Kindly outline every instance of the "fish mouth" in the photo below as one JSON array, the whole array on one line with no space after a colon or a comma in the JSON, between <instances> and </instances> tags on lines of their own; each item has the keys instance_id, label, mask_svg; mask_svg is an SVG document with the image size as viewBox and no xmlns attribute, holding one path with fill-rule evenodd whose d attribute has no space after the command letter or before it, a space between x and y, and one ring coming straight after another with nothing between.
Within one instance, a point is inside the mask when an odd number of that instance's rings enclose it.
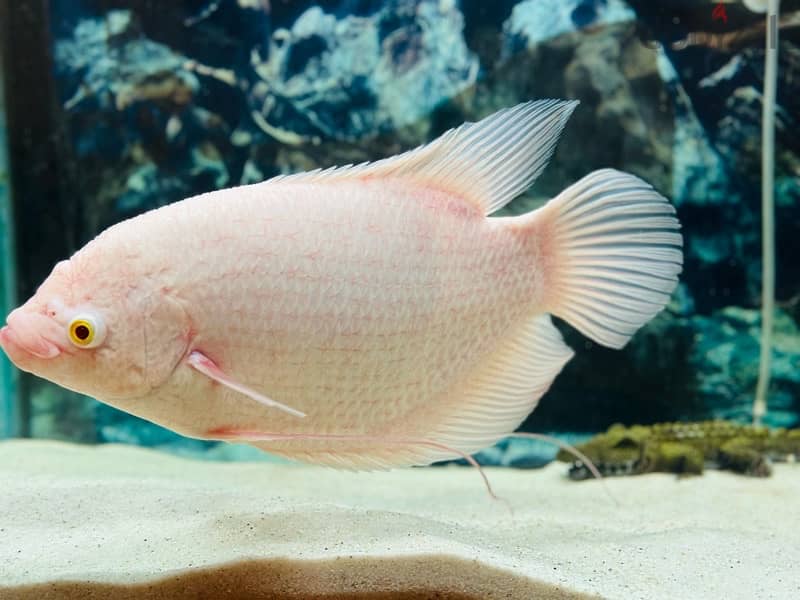
<instances>
[{"instance_id":1,"label":"fish mouth","mask_svg":"<svg viewBox=\"0 0 800 600\"><path fill-rule=\"evenodd\" d=\"M61 355L61 349L51 342L41 337L35 338L24 338L8 325L5 325L0 331L0 345L14 362L14 357L24 353L42 359L51 359Z\"/></svg>"},{"instance_id":2,"label":"fish mouth","mask_svg":"<svg viewBox=\"0 0 800 600\"><path fill-rule=\"evenodd\" d=\"M0 329L0 345L13 362L30 357L47 360L56 358L62 353L63 349L51 336L46 336L45 333L55 333L56 323L44 315L26 312L22 312L18 309L14 311L8 316L6 325Z\"/></svg>"}]
</instances>

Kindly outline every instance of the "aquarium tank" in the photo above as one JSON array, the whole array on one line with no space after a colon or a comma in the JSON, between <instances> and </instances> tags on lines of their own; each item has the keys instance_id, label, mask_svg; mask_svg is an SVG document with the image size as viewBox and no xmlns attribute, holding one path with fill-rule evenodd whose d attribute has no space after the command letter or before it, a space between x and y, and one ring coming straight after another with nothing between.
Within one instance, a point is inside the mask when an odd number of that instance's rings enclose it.
<instances>
[{"instance_id":1,"label":"aquarium tank","mask_svg":"<svg viewBox=\"0 0 800 600\"><path fill-rule=\"evenodd\" d=\"M29 298L53 268L109 226L149 210L212 190L259 182L278 175L381 159L430 141L448 129L524 101L548 98L579 99L550 163L532 187L495 215L525 214L592 170L609 167L639 175L674 204L684 235L684 267L669 306L641 330L621 352L590 342L563 322L557 324L576 354L520 429L577 439L612 425L721 419L751 422L762 348L763 244L774 244L774 303L765 425L796 427L800 413L800 245L800 161L798 143L798 5L787 1L774 27L778 30L774 147L764 148L761 139L765 73L765 15L746 3L679 0L657 3L632 0L504 0L490 3L468 0L334 0L318 2L275 0L192 0L164 3L130 0L56 0L6 3L3 16L3 98L0 135L0 200L2 204L2 296L6 313ZM141 445L197 455L235 457L216 443L189 439L12 367L2 358L2 434L8 436ZM762 233L762 156L774 156L774 237L765 241Z\"/></svg>"},{"instance_id":2,"label":"aquarium tank","mask_svg":"<svg viewBox=\"0 0 800 600\"><path fill-rule=\"evenodd\" d=\"M800 0L0 0L0 302L6 320L0 336L0 598L226 597L178 593L256 585L241 565L212 578L181 579L172 591L25 587L44 572L80 582L110 574L108 585L269 554L258 544L224 554L230 543L269 543L277 558L322 560L290 586L317 585L307 598L535 598L532 583L495 574L495 567L556 584L550 597L797 598L798 468L800 449ZM418 590L418 549L468 561L436 564L446 588ZM481 489L475 466L511 498L516 518L475 503ZM396 587L419 595L349 596L340 589L375 590L387 551ZM313 463L356 470L435 465L358 478ZM296 581L278 564L272 582ZM313 473L307 497L297 472ZM255 482L286 485L265 495ZM467 473L475 495L458 486ZM652 573L665 560L672 576Z\"/></svg>"}]
</instances>

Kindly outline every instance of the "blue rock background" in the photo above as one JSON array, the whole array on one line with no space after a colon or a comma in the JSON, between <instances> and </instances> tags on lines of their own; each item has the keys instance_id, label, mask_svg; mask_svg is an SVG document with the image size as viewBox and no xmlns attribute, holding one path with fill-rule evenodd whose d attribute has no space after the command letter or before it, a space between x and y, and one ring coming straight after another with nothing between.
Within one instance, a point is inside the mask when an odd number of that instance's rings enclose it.
<instances>
[{"instance_id":1,"label":"blue rock background","mask_svg":"<svg viewBox=\"0 0 800 600\"><path fill-rule=\"evenodd\" d=\"M538 431L591 433L611 424L719 417L748 420L757 373L760 277L760 123L764 49L763 16L729 4L727 25L713 20L709 3L694 1L653 3L648 0L329 0L325 1L231 0L153 4L91 0L52 0L54 74L71 152L81 171L81 237L84 241L114 222L197 193L295 171L380 158L413 147L466 120L475 120L494 110L532 98L557 97L581 99L552 162L535 186L503 211L505 215L528 211L593 169L612 166L639 174L674 201L685 229L686 263L681 285L670 306L620 353L597 347L563 325L568 341L578 352L523 428ZM767 421L774 425L797 426L800 408L800 184L800 2L782 2L777 145L778 300L774 376ZM37 384L34 396L34 434L98 441L117 441L204 452L213 445L187 440L104 406ZM508 441L482 455L484 462L509 465L538 464L556 453Z\"/></svg>"}]
</instances>

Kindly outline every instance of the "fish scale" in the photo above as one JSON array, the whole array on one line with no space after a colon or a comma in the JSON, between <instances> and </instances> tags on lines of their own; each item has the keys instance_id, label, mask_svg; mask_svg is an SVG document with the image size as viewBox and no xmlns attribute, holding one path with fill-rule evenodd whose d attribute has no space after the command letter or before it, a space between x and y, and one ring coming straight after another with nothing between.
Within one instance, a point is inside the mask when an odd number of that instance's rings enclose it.
<instances>
[{"instance_id":1,"label":"fish scale","mask_svg":"<svg viewBox=\"0 0 800 600\"><path fill-rule=\"evenodd\" d=\"M245 320L254 324L253 335L259 338L268 332L270 322L286 323L297 350L266 367L260 360L247 361L247 356L255 356L250 347L240 349L227 338L208 340L208 351L221 365L236 364L238 378L251 387L270 390L271 396L309 414L308 422L297 422L292 416L259 412L258 418L250 414L240 424L250 428L289 429L295 432L320 431L320 423L329 419L337 425L326 430L342 433L362 433L376 430L403 415L425 416L425 398L440 391L481 354L481 342L486 346L494 337L469 326L470 319L496 324L490 334L509 326L533 297L530 289L507 290L487 285L493 274L493 263L505 262L509 253L490 252L501 232L488 237L475 230L492 225L473 211L474 227L458 226L457 245L465 250L440 262L412 252L419 246L415 237L406 234L394 237L398 245L385 255L407 257L410 264L395 270L379 268L369 273L369 294L354 288L349 301L328 312L306 302L305 298L324 298L324 290L314 289L315 281L276 286L268 318L251 300L240 303ZM426 214L430 206L420 206L412 192L405 202L395 202L393 214L377 210L382 205L372 189L359 187L334 189L325 197L340 211L351 211L358 216L353 225L368 231L367 224L383 218L385 230L394 219L406 225L401 232L427 227L426 244L435 253L436 232L450 229L443 226L429 227ZM338 266L348 266L339 281L355 272L365 273L361 256L336 243L341 230L326 228L312 236L318 245L311 248L306 241L310 236L289 236L282 239L298 246L294 249L280 245L287 264L297 264L291 259L313 248L324 256L317 263L335 280ZM235 197L228 202L229 210L249 211L283 202L302 212L302 189L270 190L270 198L256 198L257 205L235 207ZM214 291L200 291L198 298L185 297L186 303L212 307L206 315L196 315L214 330L224 330L224 322L217 327L213 317L227 319L226 307L205 301ZM339 330L365 313L372 317L356 340L340 331L331 337L325 323ZM473 315L451 300L459 296L458 283L466 296L480 299ZM238 291L235 298L254 298L247 286L254 280L234 278L229 284ZM508 308L488 321L499 299L487 293L493 289L502 289ZM348 356L346 376L342 378L340 369L331 368L330 353ZM384 366L391 355L402 359L407 368L394 372ZM329 415L315 410L315 402L324 406L333 400L342 408ZM400 390L383 390L376 383L389 378L399 382ZM327 387L329 398L312 395L319 386ZM277 264L271 273L261 274L281 282ZM453 328L451 309L459 311L459 327ZM521 299L517 311L511 310L509 296ZM366 405L392 407L381 412L361 408ZM285 450L290 442L270 445L272 450ZM469 274L465 279L446 275L450 272ZM420 319L432 319L429 329L420 325ZM419 379L417 371L426 371L429 381ZM469 243L486 238L485 247ZM396 304L404 309L399 315L391 309ZM396 341L387 348L382 338ZM506 245L512 246L515 240L507 235ZM266 350L271 350L269 338L264 339ZM230 264L222 256L219 265ZM409 425L412 432L422 427ZM280 383L295 382L287 388ZM417 279L408 280L413 271ZM277 207L278 214L288 212Z\"/></svg>"},{"instance_id":2,"label":"fish scale","mask_svg":"<svg viewBox=\"0 0 800 600\"><path fill-rule=\"evenodd\" d=\"M203 307L202 311L191 310L192 318L221 335L203 337L203 349L221 366L235 364L238 379L253 388L270 390L270 396L309 414L309 418L299 422L293 416L269 413L254 403L251 411L239 411L239 424L253 428L291 428L293 432L318 431L324 419L348 425L335 428L339 433L373 431L402 416L425 415L424 405L431 394L440 393L493 344L494 335L521 317L533 297L530 282L510 290L498 285L487 285L496 270L492 264L507 261L516 240L499 229L486 236L479 228L493 229L491 223L472 210L473 226L458 226L458 234L449 236L465 251L439 260L416 254L417 239L410 235L396 236L386 255L407 258L410 264L399 269L371 268L361 257L373 254L354 252L336 242L342 231L327 226L313 235L282 236L274 230L271 239L262 239L265 246L277 245L285 259L280 265L264 265L253 279L248 262L235 263L236 245L219 249L212 265L186 263L181 270L190 281L179 285L185 305ZM413 191L391 211L378 210L381 201L369 187L332 187L325 200L336 205L335 215L348 210L359 216L351 221L363 232L378 219L385 230L395 220L408 225L400 231L426 228L425 243L430 252L436 252L439 231L450 231L449 225L428 224L430 205L421 205ZM335 281L345 281L353 272L366 274L368 291L345 286L353 292L348 302L326 308L320 300L327 290L314 280L281 279L281 264L291 264L309 250L321 252L317 265ZM267 207L283 215L291 209L316 213L321 207L303 207L304 192L315 202L314 190L304 190L302 184L265 189L265 197L218 199L230 211L252 212ZM251 324L249 335L259 343L240 346L226 325L232 311ZM217 228L217 224L202 215L203 206L175 206L174 210L191 208L192 213L174 218L184 223L197 219L196 235L203 238L202 226ZM274 280L267 315L254 284L266 279ZM273 346L268 333L280 323L286 328L290 347ZM193 416L186 434L202 433L203 422ZM332 402L346 408L330 415L316 408ZM402 371L385 367L390 358L400 359L407 365ZM235 291L231 298L220 298L216 291L221 284ZM362 410L367 396L370 406L392 406L392 411ZM218 387L214 392L239 402L234 392ZM267 367L258 356L264 351L271 353L272 361ZM493 308L502 298L508 305L499 315ZM252 242L245 225L239 224L236 231ZM461 294L474 300L471 313L469 304L457 301ZM318 396L318 387L328 388L328 398ZM285 222L293 234L298 224ZM453 328L452 309L459 315ZM403 308L399 314L391 308L395 304ZM417 270L417 277L411 281L408 274ZM530 258L521 254L517 260L527 262ZM282 220L272 219L274 229ZM396 383L386 388L387 379Z\"/></svg>"}]
</instances>

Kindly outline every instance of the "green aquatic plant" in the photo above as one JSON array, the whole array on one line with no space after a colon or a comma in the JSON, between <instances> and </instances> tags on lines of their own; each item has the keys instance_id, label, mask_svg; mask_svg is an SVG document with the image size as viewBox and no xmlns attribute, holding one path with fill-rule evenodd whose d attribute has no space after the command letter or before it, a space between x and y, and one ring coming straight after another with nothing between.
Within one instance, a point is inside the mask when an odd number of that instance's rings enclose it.
<instances>
[{"instance_id":1,"label":"green aquatic plant","mask_svg":"<svg viewBox=\"0 0 800 600\"><path fill-rule=\"evenodd\" d=\"M638 425L627 427L617 424L580 445L575 449L594 463L594 467L604 476L633 475L654 472L666 472L684 475L700 475L707 465L751 476L762 477L770 475L772 462L796 460L800 455L800 429L776 429L717 420L688 423L666 423L647 426ZM557 456L557 460L573 462L569 475L574 480L586 479L594 474L583 460L573 458L578 453L561 451Z\"/></svg>"},{"instance_id":2,"label":"green aquatic plant","mask_svg":"<svg viewBox=\"0 0 800 600\"><path fill-rule=\"evenodd\" d=\"M771 371L773 320L775 297L775 236L774 213L774 134L776 105L777 73L778 31L777 25L780 0L767 0L767 18L764 86L762 111L762 333L759 372L753 409L753 424L760 424L767 409L767 400Z\"/></svg>"}]
</instances>

